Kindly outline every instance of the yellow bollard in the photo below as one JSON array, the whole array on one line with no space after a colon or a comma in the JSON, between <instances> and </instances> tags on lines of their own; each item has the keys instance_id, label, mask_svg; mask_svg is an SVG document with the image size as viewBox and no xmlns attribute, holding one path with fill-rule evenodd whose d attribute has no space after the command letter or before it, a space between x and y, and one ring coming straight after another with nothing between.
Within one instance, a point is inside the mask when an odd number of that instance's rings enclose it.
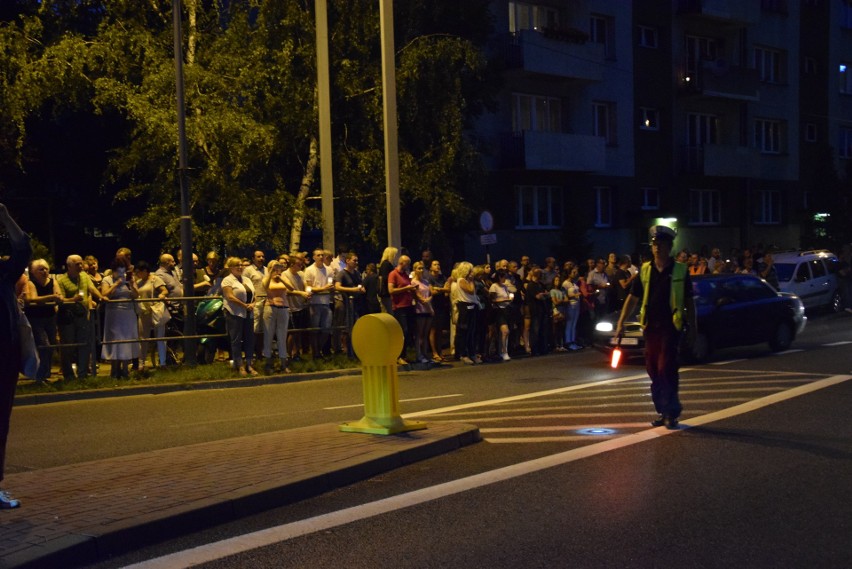
<instances>
[{"instance_id":1,"label":"yellow bollard","mask_svg":"<svg viewBox=\"0 0 852 569\"><path fill-rule=\"evenodd\" d=\"M404 344L402 329L397 321L389 314L381 313L362 316L355 324L352 331L352 342L354 350L362 363L362 374L365 414L363 418L356 422L340 424L339 430L345 432L356 432L387 435L428 428L425 422L404 421L399 413L397 358Z\"/></svg>"}]
</instances>

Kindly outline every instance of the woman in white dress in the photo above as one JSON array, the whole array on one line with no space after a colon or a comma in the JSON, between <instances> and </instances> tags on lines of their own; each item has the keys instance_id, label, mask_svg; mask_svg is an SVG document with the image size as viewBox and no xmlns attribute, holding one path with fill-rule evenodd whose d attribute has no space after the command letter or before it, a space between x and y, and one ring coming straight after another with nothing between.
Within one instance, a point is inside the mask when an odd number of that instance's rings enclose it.
<instances>
[{"instance_id":1,"label":"woman in white dress","mask_svg":"<svg viewBox=\"0 0 852 569\"><path fill-rule=\"evenodd\" d=\"M116 379L129 377L129 363L140 356L138 320L135 300L140 296L133 278L132 266L125 257L116 257L112 263L110 276L105 276L101 283L101 293L106 300L102 352L102 358L111 362L111 378ZM114 341L124 341L120 343L107 343Z\"/></svg>"}]
</instances>

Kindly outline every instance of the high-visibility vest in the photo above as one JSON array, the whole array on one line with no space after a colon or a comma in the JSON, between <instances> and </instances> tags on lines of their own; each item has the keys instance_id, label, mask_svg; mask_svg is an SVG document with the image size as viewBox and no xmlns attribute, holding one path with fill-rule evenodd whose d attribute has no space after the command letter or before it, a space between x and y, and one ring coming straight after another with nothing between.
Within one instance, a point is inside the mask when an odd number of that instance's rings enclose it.
<instances>
[{"instance_id":1,"label":"high-visibility vest","mask_svg":"<svg viewBox=\"0 0 852 569\"><path fill-rule=\"evenodd\" d=\"M670 302L672 313L672 320L675 327L678 331L683 329L684 320L683 316L684 312L684 281L687 271L687 265L676 261L675 260L672 272ZM643 297L639 316L641 325L646 327L646 308L648 300L652 266L652 262L647 262L642 265L640 272L640 280L643 286Z\"/></svg>"}]
</instances>

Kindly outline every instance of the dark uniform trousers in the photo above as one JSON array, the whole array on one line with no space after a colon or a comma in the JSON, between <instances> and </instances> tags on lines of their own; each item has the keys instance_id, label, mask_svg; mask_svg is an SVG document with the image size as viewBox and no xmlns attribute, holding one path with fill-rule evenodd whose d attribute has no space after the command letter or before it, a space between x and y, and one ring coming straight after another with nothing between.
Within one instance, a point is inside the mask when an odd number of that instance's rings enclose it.
<instances>
[{"instance_id":1,"label":"dark uniform trousers","mask_svg":"<svg viewBox=\"0 0 852 569\"><path fill-rule=\"evenodd\" d=\"M678 348L681 334L670 321L659 326L647 326L644 332L645 342L645 360L647 373L651 379L651 395L657 413L666 417L675 418L680 416L682 409L678 394L679 381L678 360Z\"/></svg>"}]
</instances>

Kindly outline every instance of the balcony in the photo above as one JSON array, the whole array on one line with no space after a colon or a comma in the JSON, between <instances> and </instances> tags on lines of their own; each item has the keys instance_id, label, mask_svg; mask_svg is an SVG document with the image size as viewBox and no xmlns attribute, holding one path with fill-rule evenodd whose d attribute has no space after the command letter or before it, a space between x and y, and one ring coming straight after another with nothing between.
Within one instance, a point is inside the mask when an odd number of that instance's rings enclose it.
<instances>
[{"instance_id":1,"label":"balcony","mask_svg":"<svg viewBox=\"0 0 852 569\"><path fill-rule=\"evenodd\" d=\"M754 178L760 177L761 155L758 149L736 145L707 144L702 147L682 147L682 166L685 173L701 174L706 176L725 177Z\"/></svg>"},{"instance_id":2,"label":"balcony","mask_svg":"<svg viewBox=\"0 0 852 569\"><path fill-rule=\"evenodd\" d=\"M701 61L694 72L684 71L680 79L681 93L689 95L700 95L705 97L752 101L759 101L759 87L760 83L757 70L749 68L729 65L723 58L709 61Z\"/></svg>"},{"instance_id":3,"label":"balcony","mask_svg":"<svg viewBox=\"0 0 852 569\"><path fill-rule=\"evenodd\" d=\"M539 131L523 131L525 132L507 134L502 138L501 167L511 169L524 169L529 170L587 172L604 171L606 162L604 137Z\"/></svg>"},{"instance_id":4,"label":"balcony","mask_svg":"<svg viewBox=\"0 0 852 569\"><path fill-rule=\"evenodd\" d=\"M683 16L695 16L724 23L737 24L754 24L758 22L760 15L760 4L751 0L677 0L677 14Z\"/></svg>"},{"instance_id":5,"label":"balcony","mask_svg":"<svg viewBox=\"0 0 852 569\"><path fill-rule=\"evenodd\" d=\"M521 69L526 72L589 81L602 81L602 69L605 59L603 45L586 41L586 35L577 30L547 30L543 32L532 30L522 30L516 33L504 36L502 48L508 69Z\"/></svg>"}]
</instances>

